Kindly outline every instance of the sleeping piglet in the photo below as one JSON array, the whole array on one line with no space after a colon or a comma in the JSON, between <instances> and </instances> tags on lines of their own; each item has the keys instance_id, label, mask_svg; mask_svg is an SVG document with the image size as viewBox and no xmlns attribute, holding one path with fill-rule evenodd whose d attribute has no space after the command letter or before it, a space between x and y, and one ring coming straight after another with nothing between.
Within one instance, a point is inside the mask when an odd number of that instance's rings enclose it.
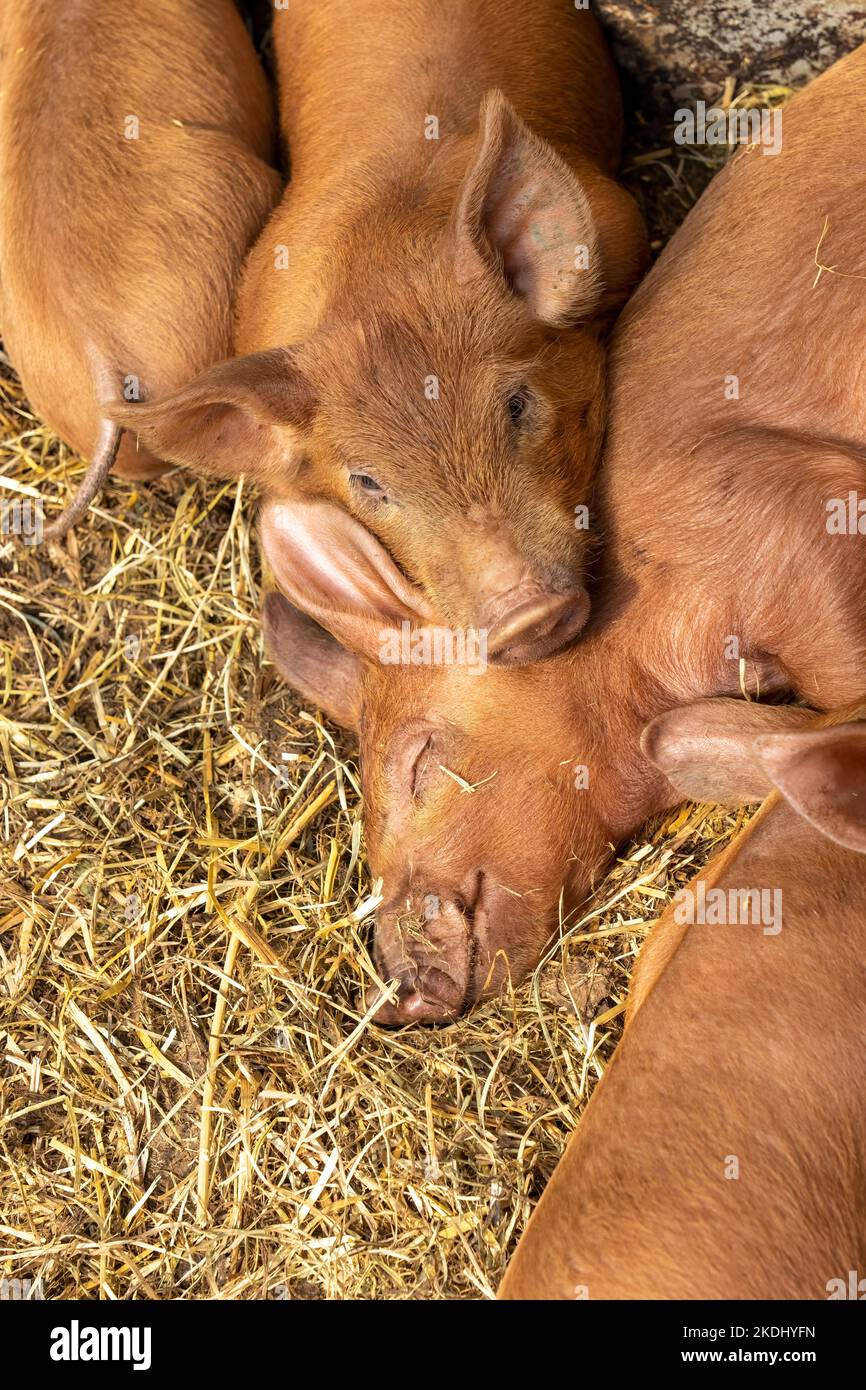
<instances>
[{"instance_id":1,"label":"sleeping piglet","mask_svg":"<svg viewBox=\"0 0 866 1390\"><path fill-rule=\"evenodd\" d=\"M261 481L275 506L270 513L284 591L324 621L336 610L367 640L366 620L439 616L452 625L484 629L491 659L521 663L555 650L583 626L589 606L582 579L591 489L604 421L604 330L638 277L645 258L645 235L633 201L611 178L620 151L621 117L617 78L593 16L559 0L388 3L384 0L294 0L273 16L283 128L291 156L292 182L251 256L239 299L238 345L247 355L220 365L161 401L112 411L158 455L226 476L245 472Z\"/></svg>"}]
</instances>

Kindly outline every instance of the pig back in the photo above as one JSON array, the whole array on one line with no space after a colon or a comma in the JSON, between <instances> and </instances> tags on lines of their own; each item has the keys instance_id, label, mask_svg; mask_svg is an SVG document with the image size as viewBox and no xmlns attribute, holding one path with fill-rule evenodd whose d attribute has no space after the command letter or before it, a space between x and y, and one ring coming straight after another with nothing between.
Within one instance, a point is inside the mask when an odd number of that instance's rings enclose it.
<instances>
[{"instance_id":1,"label":"pig back","mask_svg":"<svg viewBox=\"0 0 866 1390\"><path fill-rule=\"evenodd\" d=\"M860 46L781 108L775 154L768 126L765 147L758 143L740 149L703 195L621 315L612 344L610 426L606 459L610 509L625 530L636 529L657 497L676 504L685 522L695 517L695 489L708 487L694 463L694 451L709 437L748 428L827 440L835 438L866 448L866 388L862 368L862 345L866 336L866 262L862 241L862 211L866 203L866 167L851 133L866 114L866 45Z\"/></svg>"},{"instance_id":2,"label":"pig back","mask_svg":"<svg viewBox=\"0 0 866 1390\"><path fill-rule=\"evenodd\" d=\"M475 131L483 93L499 87L531 127L567 156L573 149L608 173L618 163L622 133L622 117L618 78L595 16L557 0L407 0L335 0L324 8L314 0L294 0L274 14L274 40L279 82L280 122L291 153L293 176L327 176L335 161L343 165L393 142L424 164L431 156L424 137L425 123L433 115L439 123L438 139Z\"/></svg>"},{"instance_id":3,"label":"pig back","mask_svg":"<svg viewBox=\"0 0 866 1390\"><path fill-rule=\"evenodd\" d=\"M272 148L271 109L264 75L243 24L230 0L201 5L192 0L156 0L139 9L114 0L77 4L72 11L41 0L26 4L9 2L0 19L0 182L5 190L0 217L0 329L31 402L48 423L83 453L92 449L99 426L98 401L123 389L146 397L175 387L231 350L234 283L244 257L279 193L280 179L268 163Z\"/></svg>"}]
</instances>

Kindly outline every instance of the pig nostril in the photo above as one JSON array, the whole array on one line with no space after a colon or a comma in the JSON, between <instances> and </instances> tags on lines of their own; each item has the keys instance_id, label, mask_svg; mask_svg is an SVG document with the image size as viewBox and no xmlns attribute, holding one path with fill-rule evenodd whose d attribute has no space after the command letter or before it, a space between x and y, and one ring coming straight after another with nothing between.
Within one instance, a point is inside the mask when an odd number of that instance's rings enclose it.
<instances>
[{"instance_id":1,"label":"pig nostril","mask_svg":"<svg viewBox=\"0 0 866 1390\"><path fill-rule=\"evenodd\" d=\"M476 915L483 898L485 875L479 868L461 884L462 892L422 892L416 881L404 887L402 894L378 917L373 956L381 981L393 981L392 1003L383 1003L376 1016L384 1025L411 1022L445 1023L459 1017L471 998L479 947L476 937Z\"/></svg>"},{"instance_id":2,"label":"pig nostril","mask_svg":"<svg viewBox=\"0 0 866 1390\"><path fill-rule=\"evenodd\" d=\"M581 590L567 594L547 595L528 600L502 616L489 631L487 646L488 658L496 664L523 663L552 653L576 635L585 624L589 611L589 599L585 591Z\"/></svg>"},{"instance_id":3,"label":"pig nostril","mask_svg":"<svg viewBox=\"0 0 866 1390\"><path fill-rule=\"evenodd\" d=\"M458 1011L462 1005L466 990L446 972L431 966L424 972L421 982L420 995L428 1004L440 1006L454 1012Z\"/></svg>"}]
</instances>

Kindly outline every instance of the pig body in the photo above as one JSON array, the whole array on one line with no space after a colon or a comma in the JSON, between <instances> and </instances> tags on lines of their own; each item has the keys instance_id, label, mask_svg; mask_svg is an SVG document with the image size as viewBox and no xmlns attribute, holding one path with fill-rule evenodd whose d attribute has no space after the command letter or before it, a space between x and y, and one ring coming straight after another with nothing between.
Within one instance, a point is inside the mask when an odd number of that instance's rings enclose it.
<instances>
[{"instance_id":1,"label":"pig body","mask_svg":"<svg viewBox=\"0 0 866 1390\"><path fill-rule=\"evenodd\" d=\"M524 661L562 645L587 619L581 573L588 532L576 508L588 503L602 434L604 377L601 334L643 267L646 240L633 202L611 179L620 145L621 117L616 76L593 17L554 0L504 7L489 0L335 3L324 11L311 0L294 0L273 25L283 131L291 155L292 181L250 258L239 298L239 345L246 355L162 402L118 415L154 449L182 462L259 477L274 501L262 539L281 590L369 656L378 631L394 617L430 617L490 631L490 652L497 660Z\"/></svg>"},{"instance_id":2,"label":"pig body","mask_svg":"<svg viewBox=\"0 0 866 1390\"><path fill-rule=\"evenodd\" d=\"M857 225L866 194L866 168L850 153L850 112L866 112L866 45L834 66L784 108L780 154L769 158L748 147L711 185L621 317L612 357L612 395L603 505L612 543L607 582L625 609L644 609L653 630L648 661L669 692L702 693L741 657L823 709L857 698L866 684L866 528L839 530L839 501L866 497L866 383L859 359L866 323L866 261Z\"/></svg>"},{"instance_id":3,"label":"pig body","mask_svg":"<svg viewBox=\"0 0 866 1390\"><path fill-rule=\"evenodd\" d=\"M286 677L345 723L360 729L370 865L384 881L385 902L377 917L377 954L383 977L398 981L397 1001L382 1007L382 1022L447 1019L481 996L518 981L533 967L556 924L591 890L617 844L678 798L640 749L641 730L655 714L702 696L791 689L817 707L833 708L866 693L866 545L862 536L828 530L828 501L866 490L866 410L859 346L866 335L866 286L857 241L866 172L851 156L850 115L866 108L866 47L834 66L786 108L782 153L771 158L746 149L720 174L632 300L613 341L612 419L602 475L600 528L609 539L599 567L591 621L577 648L523 671L489 669L481 677L458 667L394 668L364 660L324 638L304 644L305 619L273 596L264 614L271 651ZM816 280L816 251L827 218L826 259L838 268ZM725 400L725 376L739 375L739 399ZM447 906L441 924L423 911L431 900ZM454 908L465 926L456 945Z\"/></svg>"},{"instance_id":4,"label":"pig body","mask_svg":"<svg viewBox=\"0 0 866 1390\"><path fill-rule=\"evenodd\" d=\"M742 724L743 707L714 701L713 722L726 721L727 749L701 743L707 715L697 706L680 708L650 727L644 743L688 795L717 787L726 801L735 797L750 754L745 792L752 795L755 776L778 788L735 840L698 875L654 927L637 963L625 1034L510 1262L498 1296L509 1299L785 1299L847 1297L848 1271L863 1270L866 1248L863 1220L866 1112L862 1040L866 1026L866 975L862 947L866 900L866 726L863 706L804 730L760 736Z\"/></svg>"},{"instance_id":5,"label":"pig body","mask_svg":"<svg viewBox=\"0 0 866 1390\"><path fill-rule=\"evenodd\" d=\"M280 178L269 165L273 137L271 104L263 72L241 19L231 1L155 0L139 11L115 0L58 6L49 0L4 0L0 22L0 331L32 405L54 430L94 463L75 513L81 512L112 461L123 477L150 477L167 466L129 435L121 439L101 403L124 392L146 399L172 390L231 350L233 293L244 257L279 194Z\"/></svg>"}]
</instances>

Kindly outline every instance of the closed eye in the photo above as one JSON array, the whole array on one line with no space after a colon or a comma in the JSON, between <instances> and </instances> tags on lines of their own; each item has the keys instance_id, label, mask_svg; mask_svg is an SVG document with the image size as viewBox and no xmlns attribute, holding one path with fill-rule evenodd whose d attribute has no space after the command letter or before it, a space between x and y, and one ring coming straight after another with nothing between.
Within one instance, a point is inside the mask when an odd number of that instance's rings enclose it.
<instances>
[{"instance_id":1,"label":"closed eye","mask_svg":"<svg viewBox=\"0 0 866 1390\"><path fill-rule=\"evenodd\" d=\"M414 801L422 799L430 778L430 773L436 769L437 765L434 749L434 735L431 733L415 758L411 773L411 796Z\"/></svg>"},{"instance_id":2,"label":"closed eye","mask_svg":"<svg viewBox=\"0 0 866 1390\"><path fill-rule=\"evenodd\" d=\"M418 810L441 776L440 767L444 752L442 731L424 720L413 720L393 733L385 759L385 773L391 802L405 812Z\"/></svg>"}]
</instances>

